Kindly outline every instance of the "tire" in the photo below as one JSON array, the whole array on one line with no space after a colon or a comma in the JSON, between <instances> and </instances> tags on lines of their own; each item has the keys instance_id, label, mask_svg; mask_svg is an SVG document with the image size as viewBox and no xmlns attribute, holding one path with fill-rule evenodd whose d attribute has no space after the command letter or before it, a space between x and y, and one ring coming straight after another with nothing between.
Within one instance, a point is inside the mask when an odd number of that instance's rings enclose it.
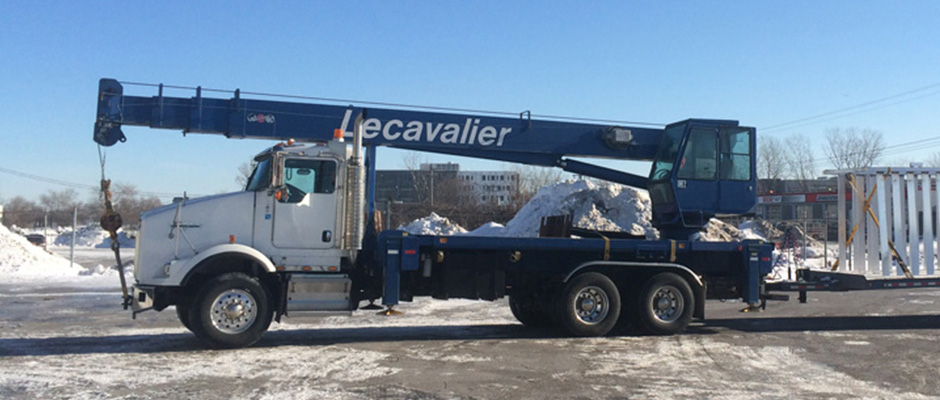
<instances>
[{"instance_id":1,"label":"tire","mask_svg":"<svg viewBox=\"0 0 940 400\"><path fill-rule=\"evenodd\" d=\"M603 336L610 332L617 323L621 312L621 297L616 285L605 275L593 272L589 272L576 276L564 285L556 298L554 313L556 324L567 333L574 336Z\"/></svg>"},{"instance_id":2,"label":"tire","mask_svg":"<svg viewBox=\"0 0 940 400\"><path fill-rule=\"evenodd\" d=\"M687 328L692 319L695 306L695 299L691 288L685 279L673 273L661 273L652 277L643 287L636 305L636 316L638 328L647 333L657 335L670 335L682 332Z\"/></svg>"},{"instance_id":3,"label":"tire","mask_svg":"<svg viewBox=\"0 0 940 400\"><path fill-rule=\"evenodd\" d=\"M270 324L273 315L267 291L257 280L243 273L227 273L209 280L199 292L188 313L191 330L202 340L214 348L234 348L250 346L258 341L266 331Z\"/></svg>"},{"instance_id":4,"label":"tire","mask_svg":"<svg viewBox=\"0 0 940 400\"><path fill-rule=\"evenodd\" d=\"M520 300L514 296L510 296L509 301L510 310L516 319L525 326L537 328L546 327L551 325L551 318L548 312L541 308L534 305L533 303Z\"/></svg>"},{"instance_id":5,"label":"tire","mask_svg":"<svg viewBox=\"0 0 940 400\"><path fill-rule=\"evenodd\" d=\"M177 304L175 307L177 316L180 321L184 327L193 332L190 321L189 310L189 305L185 304Z\"/></svg>"}]
</instances>

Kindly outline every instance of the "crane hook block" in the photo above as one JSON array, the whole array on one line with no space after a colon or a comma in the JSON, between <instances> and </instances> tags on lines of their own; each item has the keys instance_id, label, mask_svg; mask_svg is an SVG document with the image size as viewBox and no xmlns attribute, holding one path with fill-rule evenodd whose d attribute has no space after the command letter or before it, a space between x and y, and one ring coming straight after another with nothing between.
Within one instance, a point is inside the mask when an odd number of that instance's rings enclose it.
<instances>
[{"instance_id":1,"label":"crane hook block","mask_svg":"<svg viewBox=\"0 0 940 400\"><path fill-rule=\"evenodd\" d=\"M116 233L118 229L122 226L123 221L121 215L114 211L106 211L100 219L101 228L111 233Z\"/></svg>"}]
</instances>

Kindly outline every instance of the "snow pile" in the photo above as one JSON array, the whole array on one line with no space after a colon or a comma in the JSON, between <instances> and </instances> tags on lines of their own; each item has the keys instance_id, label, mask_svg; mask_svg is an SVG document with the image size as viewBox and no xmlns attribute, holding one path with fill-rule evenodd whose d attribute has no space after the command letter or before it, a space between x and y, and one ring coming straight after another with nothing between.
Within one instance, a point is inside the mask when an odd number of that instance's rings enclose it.
<instances>
[{"instance_id":1,"label":"snow pile","mask_svg":"<svg viewBox=\"0 0 940 400\"><path fill-rule=\"evenodd\" d=\"M506 226L495 222L489 222L475 229L466 233L466 235L471 236L498 236L502 233Z\"/></svg>"},{"instance_id":2,"label":"snow pile","mask_svg":"<svg viewBox=\"0 0 940 400\"><path fill-rule=\"evenodd\" d=\"M783 232L778 229L770 222L762 219L754 219L756 220L743 221L738 227L745 235L757 237L770 241L774 241L782 236Z\"/></svg>"},{"instance_id":3,"label":"snow pile","mask_svg":"<svg viewBox=\"0 0 940 400\"><path fill-rule=\"evenodd\" d=\"M453 235L519 237L537 237L543 217L562 215L573 215L573 227L601 231L628 232L635 235L656 234L651 224L651 203L647 192L612 183L579 180L559 183L543 187L505 226L492 222L485 224L470 232L435 213L398 228L413 234Z\"/></svg>"},{"instance_id":4,"label":"snow pile","mask_svg":"<svg viewBox=\"0 0 940 400\"><path fill-rule=\"evenodd\" d=\"M751 221L744 222L737 228L716 218L711 218L706 226L702 236L702 240L707 241L727 242L732 241L755 240L768 240L763 235L751 228Z\"/></svg>"},{"instance_id":5,"label":"snow pile","mask_svg":"<svg viewBox=\"0 0 940 400\"><path fill-rule=\"evenodd\" d=\"M76 247L110 248L112 241L108 232L102 229L98 224L80 227L77 231L76 229L75 242ZM135 248L135 240L127 236L125 232L118 230L118 242L121 248ZM70 246L72 238L72 231L70 230L62 233L57 237L53 243L54 246Z\"/></svg>"},{"instance_id":6,"label":"snow pile","mask_svg":"<svg viewBox=\"0 0 940 400\"><path fill-rule=\"evenodd\" d=\"M743 240L744 236L740 230L731 225L712 217L706 225L705 230L701 236L702 241L723 242L736 241Z\"/></svg>"},{"instance_id":7,"label":"snow pile","mask_svg":"<svg viewBox=\"0 0 940 400\"><path fill-rule=\"evenodd\" d=\"M97 225L90 225L81 227L75 231L75 245L78 247L94 247L101 243L108 238L108 233L103 230ZM61 234L54 240L53 245L58 246L70 246L71 243L72 231L70 230Z\"/></svg>"},{"instance_id":8,"label":"snow pile","mask_svg":"<svg viewBox=\"0 0 940 400\"><path fill-rule=\"evenodd\" d=\"M71 266L68 260L47 252L41 248L30 243L23 237L13 233L5 227L0 224L0 272L4 277L4 281L18 281L61 276L76 276L86 269L78 265Z\"/></svg>"},{"instance_id":9,"label":"snow pile","mask_svg":"<svg viewBox=\"0 0 940 400\"><path fill-rule=\"evenodd\" d=\"M438 235L447 236L463 234L467 232L467 230L446 218L442 217L437 214L432 212L429 216L416 220L405 226L400 226L397 230L403 230L409 233L417 235Z\"/></svg>"},{"instance_id":10,"label":"snow pile","mask_svg":"<svg viewBox=\"0 0 940 400\"><path fill-rule=\"evenodd\" d=\"M124 231L119 231L117 236L117 240L121 248L136 248L136 240L129 237ZM111 248L112 240L110 237L106 237L104 240L95 246L97 248Z\"/></svg>"},{"instance_id":11,"label":"snow pile","mask_svg":"<svg viewBox=\"0 0 940 400\"><path fill-rule=\"evenodd\" d=\"M77 263L73 264L67 259L48 252L37 246L31 244L23 237L14 233L0 225L0 273L4 278L3 283L59 284L64 283L79 283L84 287L108 287L113 286L118 282L116 278L117 272L113 266L106 267L99 264L92 268L86 268ZM125 264L125 272L130 274L132 269Z\"/></svg>"},{"instance_id":12,"label":"snow pile","mask_svg":"<svg viewBox=\"0 0 940 400\"><path fill-rule=\"evenodd\" d=\"M591 181L580 180L563 182L543 187L496 236L520 237L537 237L542 217L571 214L573 218L573 226L586 229L602 231L620 231L638 235L645 235L649 232L654 232L650 223L651 215L651 203L647 192L608 182L595 183Z\"/></svg>"}]
</instances>

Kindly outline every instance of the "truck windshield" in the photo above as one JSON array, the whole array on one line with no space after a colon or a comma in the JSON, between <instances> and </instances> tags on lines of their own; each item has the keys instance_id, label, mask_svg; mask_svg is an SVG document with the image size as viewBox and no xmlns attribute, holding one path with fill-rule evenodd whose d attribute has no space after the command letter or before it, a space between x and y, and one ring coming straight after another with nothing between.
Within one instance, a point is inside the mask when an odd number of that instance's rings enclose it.
<instances>
[{"instance_id":1,"label":"truck windshield","mask_svg":"<svg viewBox=\"0 0 940 400\"><path fill-rule=\"evenodd\" d=\"M270 158L266 158L258 162L248 180L245 191L259 191L270 187L271 181L271 168L272 162Z\"/></svg>"},{"instance_id":2,"label":"truck windshield","mask_svg":"<svg viewBox=\"0 0 940 400\"><path fill-rule=\"evenodd\" d=\"M686 126L685 124L678 124L666 128L661 145L657 153L650 175L650 180L654 182L667 180L675 166L679 148Z\"/></svg>"}]
</instances>

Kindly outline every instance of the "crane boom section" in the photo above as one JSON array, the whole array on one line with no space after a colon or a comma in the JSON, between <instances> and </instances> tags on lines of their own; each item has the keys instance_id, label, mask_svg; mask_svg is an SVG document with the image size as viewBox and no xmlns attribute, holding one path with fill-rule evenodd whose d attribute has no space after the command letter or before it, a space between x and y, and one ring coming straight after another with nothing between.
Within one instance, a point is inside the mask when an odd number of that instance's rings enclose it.
<instances>
[{"instance_id":1,"label":"crane boom section","mask_svg":"<svg viewBox=\"0 0 940 400\"><path fill-rule=\"evenodd\" d=\"M662 129L630 127L532 119L525 113L516 118L482 115L470 115L369 107L362 138L365 145L377 145L546 166L558 166L562 156L577 156L632 160L653 160L663 134ZM199 88L195 97L187 98L162 96L145 97L124 95L122 85L114 80L103 78L100 82L98 116L95 132L95 141L107 147L125 139L119 127L126 125L179 130L188 133L222 134L230 138L244 138L322 142L332 139L337 128L351 138L353 119L364 107L261 100L241 98L237 90L234 98L224 99L203 97Z\"/></svg>"}]
</instances>

